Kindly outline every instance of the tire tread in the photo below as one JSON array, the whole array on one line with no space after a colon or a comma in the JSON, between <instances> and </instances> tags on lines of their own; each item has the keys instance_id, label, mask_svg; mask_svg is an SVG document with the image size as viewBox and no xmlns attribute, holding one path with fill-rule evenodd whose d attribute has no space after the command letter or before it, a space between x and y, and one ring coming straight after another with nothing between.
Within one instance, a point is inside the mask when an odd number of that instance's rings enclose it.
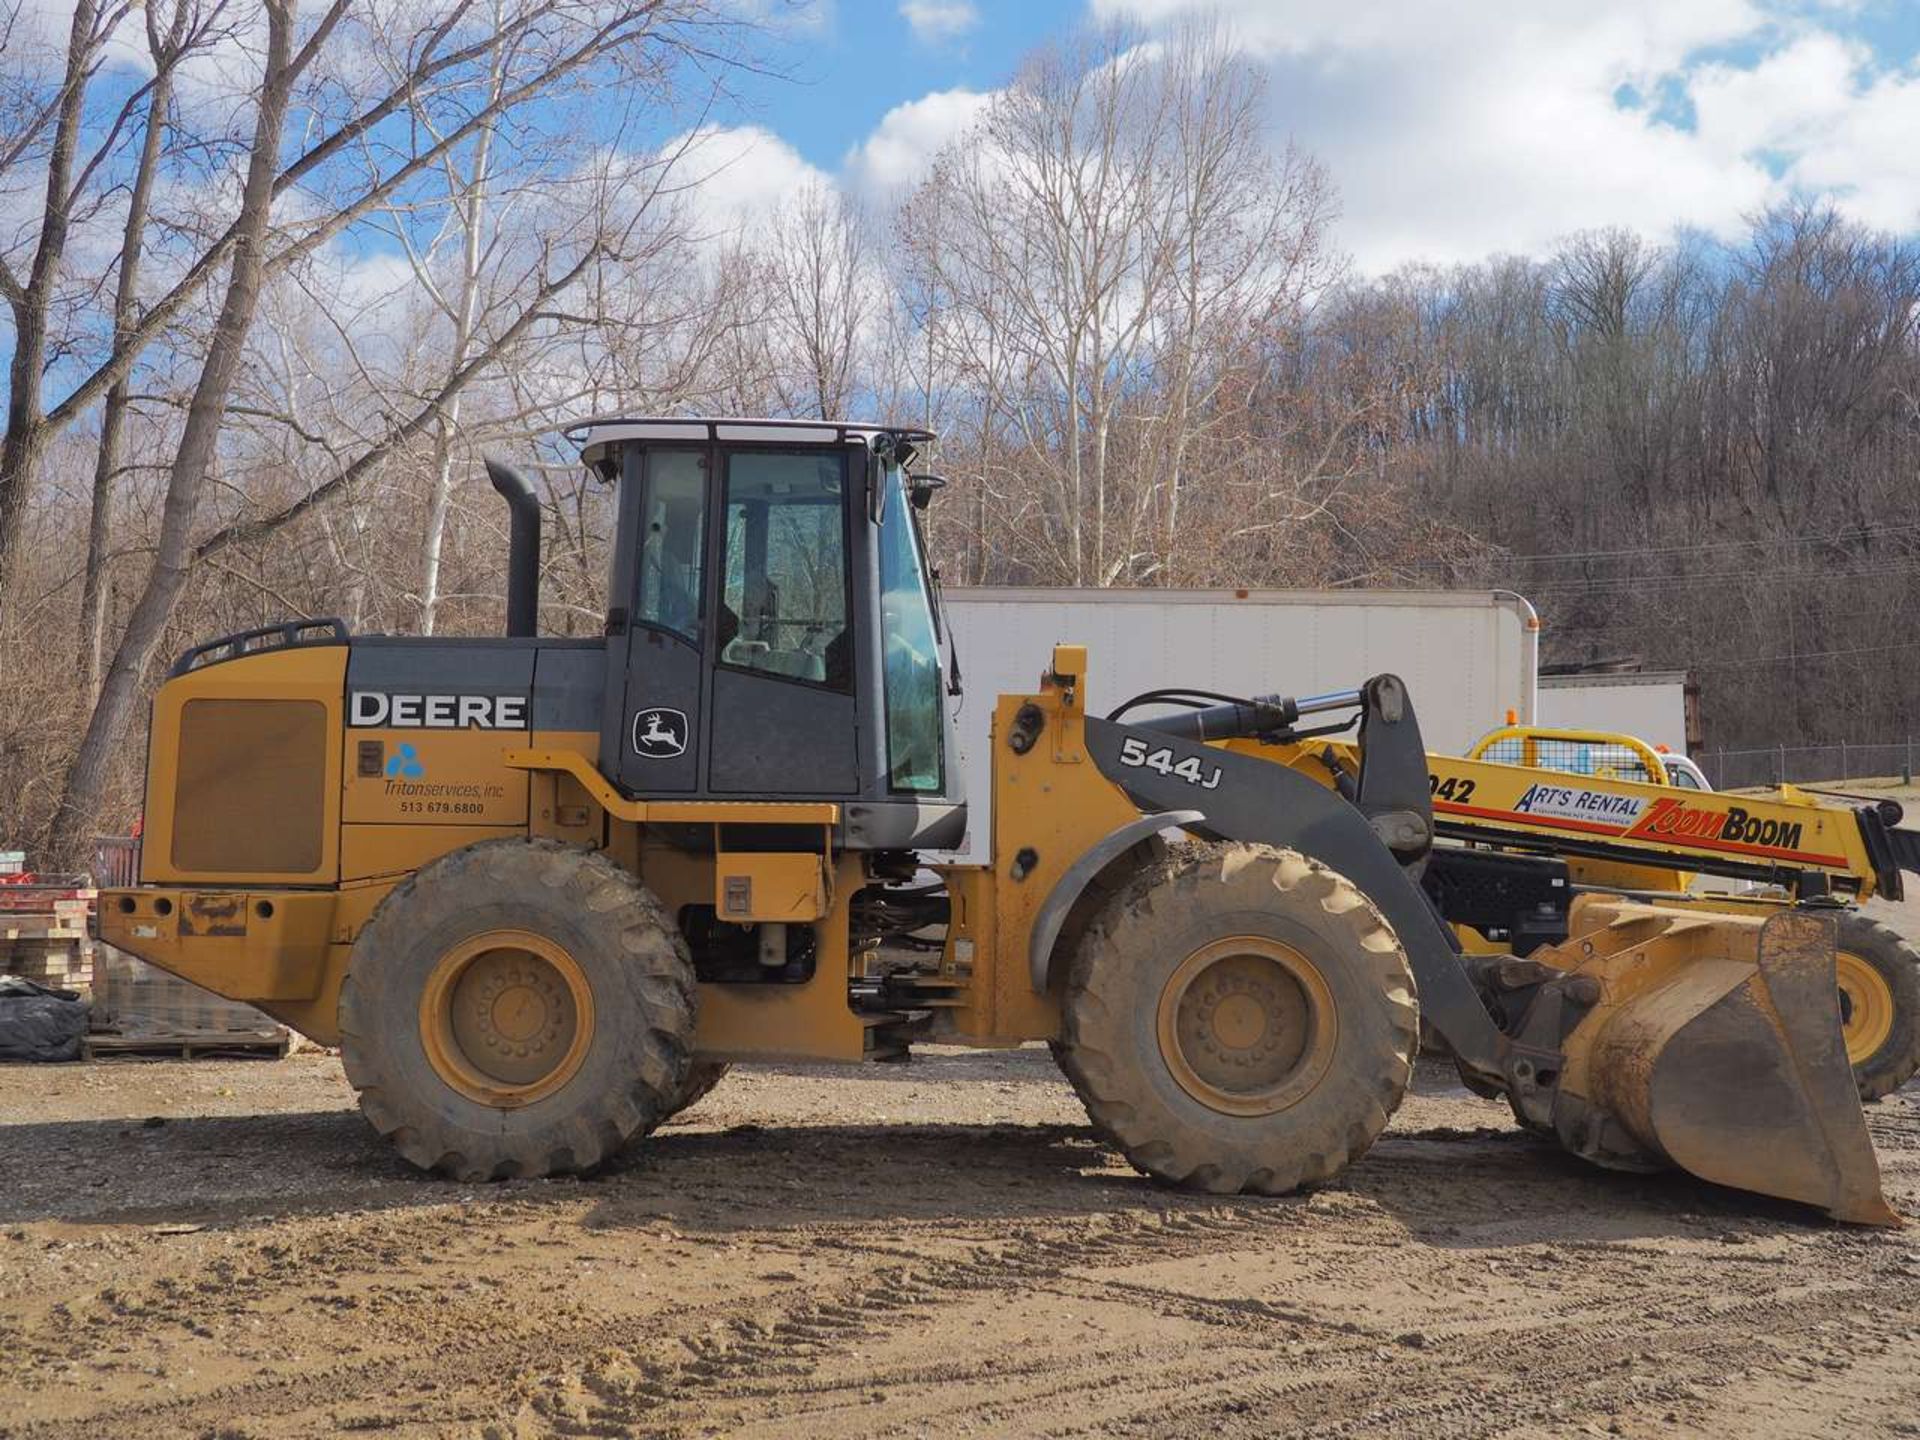
<instances>
[{"instance_id":1,"label":"tire tread","mask_svg":"<svg viewBox=\"0 0 1920 1440\"><path fill-rule=\"evenodd\" d=\"M1144 870L1108 900L1086 928L1071 959L1063 1008L1063 1040L1055 1052L1099 1134L1120 1149L1137 1168L1164 1180L1215 1193L1285 1193L1331 1179L1370 1148L1397 1108L1409 1082L1418 1033L1417 999L1405 953L1382 915L1357 887L1321 863L1297 851L1261 845L1195 845L1164 864ZM1180 916L1220 902L1223 887L1231 907L1295 911L1310 907L1333 922L1345 962L1357 967L1359 984L1385 1011L1383 1053L1363 1059L1361 1073L1328 1076L1352 1091L1340 1099L1345 1118L1289 1142L1289 1154L1262 1154L1251 1160L1217 1155L1203 1130L1171 1122L1139 1067L1116 1054L1127 1019L1151 999L1138 989L1138 938L1163 906Z\"/></svg>"},{"instance_id":2,"label":"tire tread","mask_svg":"<svg viewBox=\"0 0 1920 1440\"><path fill-rule=\"evenodd\" d=\"M340 993L338 1012L344 1068L369 1122L412 1164L468 1181L590 1171L660 1124L689 1073L698 992L685 943L659 899L603 853L544 838L481 841L441 857L407 877L386 896L360 933ZM482 1149L470 1128L456 1141L432 1106L409 1102L406 1076L389 1072L383 1025L416 1025L417 1008L383 1003L363 977L386 956L400 954L428 911L450 909L529 881L534 887L578 900L576 912L592 916L596 927L608 926L605 953L585 958L588 964L618 964L645 1013L644 1022L627 1028L636 1050L628 1083L582 1098L579 1106L550 1133L513 1134L507 1125Z\"/></svg>"}]
</instances>

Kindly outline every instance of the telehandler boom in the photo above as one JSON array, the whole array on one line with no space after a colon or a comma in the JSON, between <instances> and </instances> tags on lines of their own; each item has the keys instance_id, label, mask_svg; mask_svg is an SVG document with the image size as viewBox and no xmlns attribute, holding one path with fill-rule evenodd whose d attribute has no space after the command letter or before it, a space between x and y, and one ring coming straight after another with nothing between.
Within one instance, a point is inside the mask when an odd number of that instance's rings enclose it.
<instances>
[{"instance_id":1,"label":"telehandler boom","mask_svg":"<svg viewBox=\"0 0 1920 1440\"><path fill-rule=\"evenodd\" d=\"M1230 705L1131 722L1092 715L1086 650L1058 644L1032 694L1001 696L994 711L991 860L920 883L922 853L953 849L964 832L938 605L916 522L938 483L907 468L930 434L865 424L677 419L601 420L578 431L585 463L613 488L617 517L605 634L585 640L538 636L538 511L531 488L506 466L488 467L515 512L505 639L351 636L339 622L287 623L192 649L154 699L141 884L101 896L102 938L337 1045L369 1120L416 1164L472 1179L588 1169L651 1130L738 1058L897 1059L918 1039L997 1047L1050 1040L1097 1128L1147 1174L1210 1191L1278 1193L1330 1179L1367 1150L1405 1094L1422 1016L1445 1038L1471 1082L1576 1153L1616 1169L1677 1165L1712 1181L1815 1204L1841 1220L1893 1224L1841 1045L1831 922L1807 910L1759 918L1582 898L1553 961L1462 955L1415 878L1434 850L1428 766L1410 696L1395 677L1238 717ZM1350 792L1208 740L1260 736L1288 742L1314 713L1359 717Z\"/></svg>"}]
</instances>

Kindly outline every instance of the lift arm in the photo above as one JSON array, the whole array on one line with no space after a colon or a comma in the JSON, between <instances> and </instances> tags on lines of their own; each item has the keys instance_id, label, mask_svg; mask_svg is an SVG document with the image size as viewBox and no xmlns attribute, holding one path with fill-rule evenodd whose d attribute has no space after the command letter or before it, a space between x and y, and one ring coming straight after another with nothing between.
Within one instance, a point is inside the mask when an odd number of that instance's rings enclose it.
<instances>
[{"instance_id":1,"label":"lift arm","mask_svg":"<svg viewBox=\"0 0 1920 1440\"><path fill-rule=\"evenodd\" d=\"M1419 990L1421 1012L1467 1065L1505 1084L1517 1049L1497 1028L1457 955L1452 936L1408 872L1424 857L1432 832L1421 737L1404 685L1394 676L1379 676L1358 691L1326 698L1324 709L1358 708L1365 760L1359 767L1352 800L1292 769L1190 737L1229 738L1242 726L1273 726L1285 710L1304 715L1308 705L1224 705L1159 717L1140 726L1087 719L1086 747L1097 768L1146 813L1199 809L1205 817L1185 827L1206 837L1269 844L1294 849L1321 861L1353 882L1378 906L1406 950Z\"/></svg>"}]
</instances>

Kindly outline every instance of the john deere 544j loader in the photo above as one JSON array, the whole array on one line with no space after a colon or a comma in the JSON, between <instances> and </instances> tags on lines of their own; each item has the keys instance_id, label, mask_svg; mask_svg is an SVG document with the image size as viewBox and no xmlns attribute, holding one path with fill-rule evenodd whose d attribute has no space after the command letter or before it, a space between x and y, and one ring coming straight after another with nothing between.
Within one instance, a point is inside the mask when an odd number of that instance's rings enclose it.
<instances>
[{"instance_id":1,"label":"john deere 544j loader","mask_svg":"<svg viewBox=\"0 0 1920 1440\"><path fill-rule=\"evenodd\" d=\"M941 623L915 520L938 483L906 469L928 434L862 424L612 420L579 431L585 463L616 490L618 520L603 637L536 637L539 511L524 480L491 466L515 516L505 639L353 637L338 622L296 623L214 641L183 656L154 702L141 885L102 895L103 938L340 1048L367 1117L413 1162L464 1177L529 1176L589 1167L655 1128L735 1058L899 1058L917 1038L994 1047L1049 1039L1096 1125L1144 1172L1214 1192L1279 1192L1332 1177L1365 1152L1403 1096L1423 1014L1479 1089L1506 1097L1521 1121L1604 1166L1680 1166L1712 1181L1807 1202L1845 1220L1892 1224L1840 1039L1831 923L1796 909L1763 920L1616 901L1576 904L1556 964L1460 955L1414 879L1434 839L1427 764L1409 696L1390 675L1338 696L1181 712L1136 724L1091 717L1086 651L1060 644L1033 694L1001 697L994 716L992 860L919 883L919 852L953 848L966 825L943 686ZM1207 739L1293 735L1303 716L1360 715L1357 776L1349 794Z\"/></svg>"}]
</instances>

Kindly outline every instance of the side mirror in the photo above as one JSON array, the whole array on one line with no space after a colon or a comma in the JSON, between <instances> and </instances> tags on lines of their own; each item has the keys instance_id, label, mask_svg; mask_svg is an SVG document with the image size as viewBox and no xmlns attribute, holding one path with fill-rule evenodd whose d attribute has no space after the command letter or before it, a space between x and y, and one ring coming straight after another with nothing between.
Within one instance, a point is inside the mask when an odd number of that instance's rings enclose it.
<instances>
[{"instance_id":1,"label":"side mirror","mask_svg":"<svg viewBox=\"0 0 1920 1440\"><path fill-rule=\"evenodd\" d=\"M946 487L948 483L944 477L928 473L908 476L909 497L914 508L919 511L925 511L930 504L935 492Z\"/></svg>"}]
</instances>

